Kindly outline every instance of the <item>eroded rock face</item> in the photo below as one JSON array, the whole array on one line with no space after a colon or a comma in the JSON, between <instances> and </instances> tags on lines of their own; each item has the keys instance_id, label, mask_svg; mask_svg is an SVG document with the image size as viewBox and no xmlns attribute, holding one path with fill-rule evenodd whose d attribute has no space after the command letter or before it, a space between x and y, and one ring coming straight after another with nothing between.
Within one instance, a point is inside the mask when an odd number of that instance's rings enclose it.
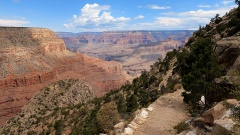
<instances>
[{"instance_id":1,"label":"eroded rock face","mask_svg":"<svg viewBox=\"0 0 240 135\"><path fill-rule=\"evenodd\" d=\"M164 58L167 52L182 46L188 41L188 37L192 34L193 31L186 31L182 30L178 31L154 31L141 30L137 31L111 31L95 33L96 32L82 33L67 33L61 32L56 34L63 39L68 49L74 52L79 52L95 57L103 59L109 61L114 60L120 62L128 73L133 76L139 76L143 70L150 70L150 66L158 59Z\"/></svg>"},{"instance_id":2,"label":"eroded rock face","mask_svg":"<svg viewBox=\"0 0 240 135\"><path fill-rule=\"evenodd\" d=\"M232 37L224 38L217 42L215 47L215 51L221 63L223 63L227 65L227 67L229 67L233 66L233 68L240 70L240 40L240 36L234 36L236 37Z\"/></svg>"},{"instance_id":3,"label":"eroded rock face","mask_svg":"<svg viewBox=\"0 0 240 135\"><path fill-rule=\"evenodd\" d=\"M68 46L69 45L74 45L93 44L95 43L100 44L107 44L120 45L139 44L151 43L153 42L162 41L168 38L171 38L175 40L184 40L184 38L189 37L192 33L194 31L183 31L185 30L179 31L147 31L149 30L144 31L138 30L140 31L108 31L100 33L94 32L78 33L74 34L76 33L57 32L58 37L62 38Z\"/></svg>"},{"instance_id":4,"label":"eroded rock face","mask_svg":"<svg viewBox=\"0 0 240 135\"><path fill-rule=\"evenodd\" d=\"M79 53L73 53L67 50L63 41L64 40L58 38L53 31L43 28L6 27L0 27L0 100L0 126L4 124L6 120L15 115L28 101L32 97L43 87L53 82L64 79L75 78L81 79L91 85L96 95L100 96L106 92L118 87L125 83L126 79L125 73L120 63L114 62L108 62L83 55Z\"/></svg>"}]
</instances>

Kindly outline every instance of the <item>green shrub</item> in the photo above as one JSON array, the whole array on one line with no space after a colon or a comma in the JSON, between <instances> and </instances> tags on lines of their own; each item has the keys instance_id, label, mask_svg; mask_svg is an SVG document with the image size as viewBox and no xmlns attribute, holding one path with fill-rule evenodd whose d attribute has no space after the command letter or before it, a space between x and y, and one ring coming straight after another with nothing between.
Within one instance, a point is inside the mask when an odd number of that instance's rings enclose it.
<instances>
[{"instance_id":1,"label":"green shrub","mask_svg":"<svg viewBox=\"0 0 240 135\"><path fill-rule=\"evenodd\" d=\"M176 129L178 134L185 130L189 129L189 125L184 122L182 122L178 123L175 127L174 125L174 129Z\"/></svg>"},{"instance_id":2,"label":"green shrub","mask_svg":"<svg viewBox=\"0 0 240 135\"><path fill-rule=\"evenodd\" d=\"M218 33L220 33L224 31L227 27L225 24L219 24L219 26L218 24L216 28Z\"/></svg>"},{"instance_id":3,"label":"green shrub","mask_svg":"<svg viewBox=\"0 0 240 135\"><path fill-rule=\"evenodd\" d=\"M54 125L55 131L56 129L55 135L61 135L61 133L63 125L63 121L62 120L58 120L56 121L55 121Z\"/></svg>"},{"instance_id":4,"label":"green shrub","mask_svg":"<svg viewBox=\"0 0 240 135\"><path fill-rule=\"evenodd\" d=\"M137 96L133 94L129 97L127 97L126 102L127 100L126 106L127 104L127 112L132 112L138 109L139 105L138 104L138 100L137 102L138 98L136 97Z\"/></svg>"},{"instance_id":5,"label":"green shrub","mask_svg":"<svg viewBox=\"0 0 240 135\"><path fill-rule=\"evenodd\" d=\"M118 100L117 103L117 109L120 114L122 114L126 113L127 105L126 107L126 102L123 95L120 95Z\"/></svg>"}]
</instances>

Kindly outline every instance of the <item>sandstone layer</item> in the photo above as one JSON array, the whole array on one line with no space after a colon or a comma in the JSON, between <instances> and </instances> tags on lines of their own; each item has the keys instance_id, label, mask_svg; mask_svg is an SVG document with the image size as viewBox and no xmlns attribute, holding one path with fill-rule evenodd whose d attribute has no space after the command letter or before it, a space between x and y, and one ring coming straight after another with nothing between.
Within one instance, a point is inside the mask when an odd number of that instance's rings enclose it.
<instances>
[{"instance_id":1,"label":"sandstone layer","mask_svg":"<svg viewBox=\"0 0 240 135\"><path fill-rule=\"evenodd\" d=\"M130 75L135 76L139 75L143 70L150 70L150 65L152 65L157 59L165 57L166 52L170 51L179 47L181 47L188 41L188 37L192 34L193 31L182 30L178 31L152 31L144 30L146 31L139 30L141 31L116 31L98 32L74 33L67 33L63 32L57 33L58 37L63 39L68 49L74 52L75 51L79 52L95 57L103 59L109 61L114 60L120 62L123 66L125 70L127 70Z\"/></svg>"},{"instance_id":2,"label":"sandstone layer","mask_svg":"<svg viewBox=\"0 0 240 135\"><path fill-rule=\"evenodd\" d=\"M0 100L0 126L4 124L6 120L14 116L40 89L55 81L72 78L78 78L88 83L93 89L96 95L99 96L109 91L122 85L126 80L126 75L120 63L111 61L107 62L103 60L94 58L78 53L73 53L67 50L63 41L64 40L58 38L53 31L43 28L8 27L0 27Z\"/></svg>"}]
</instances>

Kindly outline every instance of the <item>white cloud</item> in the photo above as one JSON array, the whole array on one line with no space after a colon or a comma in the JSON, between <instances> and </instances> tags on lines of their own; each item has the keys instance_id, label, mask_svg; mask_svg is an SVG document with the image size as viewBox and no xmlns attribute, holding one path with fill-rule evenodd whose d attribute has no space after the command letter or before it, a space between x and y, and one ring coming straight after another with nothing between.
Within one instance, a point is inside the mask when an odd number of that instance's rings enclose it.
<instances>
[{"instance_id":1,"label":"white cloud","mask_svg":"<svg viewBox=\"0 0 240 135\"><path fill-rule=\"evenodd\" d=\"M197 7L202 8L210 8L212 6L208 5L200 5Z\"/></svg>"},{"instance_id":2,"label":"white cloud","mask_svg":"<svg viewBox=\"0 0 240 135\"><path fill-rule=\"evenodd\" d=\"M151 9L170 9L170 7L169 6L165 6L151 5L146 6Z\"/></svg>"},{"instance_id":3,"label":"white cloud","mask_svg":"<svg viewBox=\"0 0 240 135\"><path fill-rule=\"evenodd\" d=\"M171 12L161 13L161 16L155 18L155 21L151 23L141 23L134 25L132 25L130 29L138 29L140 28L156 30L156 29L167 30L173 29L192 30L196 29L195 30L199 28L199 25L204 26L209 23L211 18L215 17L216 14L220 14L222 16L231 9L233 9L230 7L223 7L221 8L205 10L199 10L176 13L178 12Z\"/></svg>"},{"instance_id":4,"label":"white cloud","mask_svg":"<svg viewBox=\"0 0 240 135\"><path fill-rule=\"evenodd\" d=\"M21 26L25 24L29 24L31 22L20 20L10 20L0 19L0 26Z\"/></svg>"},{"instance_id":5,"label":"white cloud","mask_svg":"<svg viewBox=\"0 0 240 135\"><path fill-rule=\"evenodd\" d=\"M179 26L177 25L184 23L181 21L184 21L179 18L164 17L158 17L156 20L156 22L164 26Z\"/></svg>"},{"instance_id":6,"label":"white cloud","mask_svg":"<svg viewBox=\"0 0 240 135\"><path fill-rule=\"evenodd\" d=\"M222 4L227 5L230 3L234 2L234 0L222 0Z\"/></svg>"},{"instance_id":7,"label":"white cloud","mask_svg":"<svg viewBox=\"0 0 240 135\"><path fill-rule=\"evenodd\" d=\"M138 16L133 19L143 19L145 17L142 15L138 15Z\"/></svg>"},{"instance_id":8,"label":"white cloud","mask_svg":"<svg viewBox=\"0 0 240 135\"><path fill-rule=\"evenodd\" d=\"M231 8L229 7L223 7L225 8L221 8L209 10L203 10L201 9L196 11L192 11L184 12L177 14L178 16L185 17L191 17L206 18L211 18L215 17L216 14L220 14L221 16L225 15L225 13L229 11Z\"/></svg>"},{"instance_id":9,"label":"white cloud","mask_svg":"<svg viewBox=\"0 0 240 135\"><path fill-rule=\"evenodd\" d=\"M79 28L94 29L98 28L100 29L104 29L112 27L116 28L117 27L122 27L125 23L126 22L130 20L130 18L120 17L118 17L116 18L111 15L111 12L105 12L105 11L110 9L110 7L109 5L105 5L101 6L95 3L93 4L86 4L81 10L80 16L74 15L73 16L73 20L68 24L62 24L67 28ZM103 14L100 14L101 13Z\"/></svg>"}]
</instances>

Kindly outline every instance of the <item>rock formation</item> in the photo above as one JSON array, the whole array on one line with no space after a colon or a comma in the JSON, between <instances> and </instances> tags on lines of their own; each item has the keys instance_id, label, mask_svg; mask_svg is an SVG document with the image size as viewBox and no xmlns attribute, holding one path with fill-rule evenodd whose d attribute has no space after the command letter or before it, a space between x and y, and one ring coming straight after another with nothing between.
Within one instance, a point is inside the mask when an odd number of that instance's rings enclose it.
<instances>
[{"instance_id":1,"label":"rock formation","mask_svg":"<svg viewBox=\"0 0 240 135\"><path fill-rule=\"evenodd\" d=\"M240 36L236 36L234 37L230 37L224 38L220 40L216 43L215 51L220 60L220 62L224 63L228 66L226 67L234 66L232 67L240 71L240 41Z\"/></svg>"},{"instance_id":2,"label":"rock formation","mask_svg":"<svg viewBox=\"0 0 240 135\"><path fill-rule=\"evenodd\" d=\"M193 31L181 30L183 31L147 31L149 30L144 31L138 30L140 31L108 31L100 33L96 32L74 33L58 32L56 33L58 37L63 39L67 46L75 45L79 45L89 43L107 44L120 45L139 44L150 43L160 41L162 41L168 38L171 38L175 40L183 40L191 35Z\"/></svg>"},{"instance_id":3,"label":"rock formation","mask_svg":"<svg viewBox=\"0 0 240 135\"><path fill-rule=\"evenodd\" d=\"M78 53L73 53L67 50L63 41L64 40L58 38L53 31L43 28L8 27L0 27L0 104L0 125L3 125L7 119L14 116L28 101L34 95L43 87L55 81L70 78L79 78L91 85L96 95L99 96L110 90L118 87L126 81L126 76L121 64L112 61L108 62Z\"/></svg>"},{"instance_id":4,"label":"rock formation","mask_svg":"<svg viewBox=\"0 0 240 135\"><path fill-rule=\"evenodd\" d=\"M176 49L183 46L187 41L188 37L192 34L193 31L106 31L108 32L96 33L65 33L61 32L56 34L63 39L68 49L74 52L75 51L79 52L95 57L103 59L109 61L114 60L120 62L130 75L135 76L139 74L144 70L150 70L150 65L155 61L160 58L165 57L166 52Z\"/></svg>"}]
</instances>

